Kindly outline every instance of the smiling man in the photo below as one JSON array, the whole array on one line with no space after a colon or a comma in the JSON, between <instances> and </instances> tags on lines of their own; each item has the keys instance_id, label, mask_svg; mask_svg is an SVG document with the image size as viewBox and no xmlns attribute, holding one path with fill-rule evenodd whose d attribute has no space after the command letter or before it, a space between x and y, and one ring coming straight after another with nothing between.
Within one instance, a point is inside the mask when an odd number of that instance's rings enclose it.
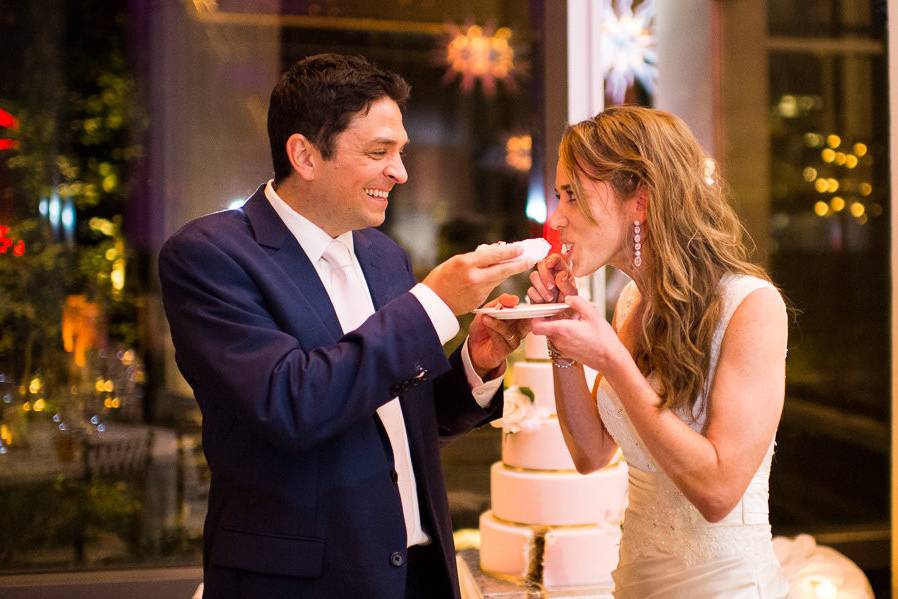
<instances>
[{"instance_id":1,"label":"smiling man","mask_svg":"<svg viewBox=\"0 0 898 599\"><path fill-rule=\"evenodd\" d=\"M496 246L450 258L416 285L407 256L392 240L372 227L382 225L392 189L408 180L401 153L408 141L401 110L410 92L405 80L360 58L325 54L296 62L272 91L268 122L275 177L259 188L241 209L211 214L189 223L166 242L160 254L160 278L179 367L192 388L203 414L203 444L212 477L204 536L204 581L206 598L345 598L459 597L449 513L439 459L439 442L483 424L502 414L501 380L507 354L518 345L528 325L477 316L464 345L447 359L441 347L459 331L456 316L478 307L502 280L531 266L517 246Z\"/></svg>"}]
</instances>

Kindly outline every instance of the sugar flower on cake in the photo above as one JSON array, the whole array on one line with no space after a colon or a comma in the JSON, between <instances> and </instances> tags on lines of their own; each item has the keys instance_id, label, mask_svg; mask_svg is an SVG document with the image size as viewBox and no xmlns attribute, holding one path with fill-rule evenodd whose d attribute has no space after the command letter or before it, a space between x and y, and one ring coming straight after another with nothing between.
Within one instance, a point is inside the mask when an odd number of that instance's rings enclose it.
<instances>
[{"instance_id":1,"label":"sugar flower on cake","mask_svg":"<svg viewBox=\"0 0 898 599\"><path fill-rule=\"evenodd\" d=\"M527 394L518 387L512 386L505 390L504 397L504 409L502 418L491 422L492 426L503 429L510 433L516 433L522 431L533 431L539 428L551 414L549 410L541 406L536 406Z\"/></svg>"}]
</instances>

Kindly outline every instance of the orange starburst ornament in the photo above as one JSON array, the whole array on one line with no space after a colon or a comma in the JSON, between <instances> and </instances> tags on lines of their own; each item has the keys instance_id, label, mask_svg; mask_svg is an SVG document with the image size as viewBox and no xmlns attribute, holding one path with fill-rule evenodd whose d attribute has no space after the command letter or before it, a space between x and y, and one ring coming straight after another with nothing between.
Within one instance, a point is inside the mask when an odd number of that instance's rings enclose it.
<instances>
[{"instance_id":1,"label":"orange starburst ornament","mask_svg":"<svg viewBox=\"0 0 898 599\"><path fill-rule=\"evenodd\" d=\"M513 34L510 28L502 27L494 31L492 26L481 27L476 25L469 25L464 30L454 25L449 25L450 34L446 45L445 60L449 67L444 78L448 82L461 76L461 88L466 93L472 90L476 81L480 80L485 93L492 95L495 91L497 80L510 88L515 88L513 79L515 52L510 40Z\"/></svg>"}]
</instances>

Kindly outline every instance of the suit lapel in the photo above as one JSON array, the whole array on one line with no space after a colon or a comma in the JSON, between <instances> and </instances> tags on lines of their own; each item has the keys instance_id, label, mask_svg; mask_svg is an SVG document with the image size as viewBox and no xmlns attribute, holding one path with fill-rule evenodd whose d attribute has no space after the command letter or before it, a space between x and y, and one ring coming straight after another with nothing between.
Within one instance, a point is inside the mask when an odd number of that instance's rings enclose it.
<instances>
[{"instance_id":1,"label":"suit lapel","mask_svg":"<svg viewBox=\"0 0 898 599\"><path fill-rule=\"evenodd\" d=\"M246 202L243 208L251 224L257 243L274 251L272 257L282 268L296 288L299 294L327 331L328 337L335 341L343 336L342 329L332 304L316 270L298 242L271 206L264 194L264 185Z\"/></svg>"},{"instance_id":2,"label":"suit lapel","mask_svg":"<svg viewBox=\"0 0 898 599\"><path fill-rule=\"evenodd\" d=\"M353 240L354 250L365 277L375 310L379 310L399 293L394 292L390 279L387 275L387 271L382 254L364 230L353 232Z\"/></svg>"}]
</instances>

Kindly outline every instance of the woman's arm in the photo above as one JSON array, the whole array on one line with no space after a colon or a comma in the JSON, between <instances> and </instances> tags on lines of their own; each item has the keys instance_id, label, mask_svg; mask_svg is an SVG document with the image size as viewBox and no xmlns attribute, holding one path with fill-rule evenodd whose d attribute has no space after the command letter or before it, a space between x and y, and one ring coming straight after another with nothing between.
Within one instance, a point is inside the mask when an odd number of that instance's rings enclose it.
<instances>
[{"instance_id":1,"label":"woman's arm","mask_svg":"<svg viewBox=\"0 0 898 599\"><path fill-rule=\"evenodd\" d=\"M720 357L709 400L708 424L704 435L695 432L669 410L659 410L660 399L605 320L578 297L569 300L583 319L536 324L534 332L547 334L562 352L602 371L615 390L633 425L657 463L708 521L718 521L730 512L742 496L774 437L783 406L787 325L785 306L775 290L763 289L751 293L737 309L730 322L723 340Z\"/></svg>"},{"instance_id":2,"label":"woman's arm","mask_svg":"<svg viewBox=\"0 0 898 599\"><path fill-rule=\"evenodd\" d=\"M582 364L575 364L568 368L553 367L556 408L565 442L578 471L585 474L599 469L607 465L617 449L617 445L606 429L599 414L596 403L587 385Z\"/></svg>"},{"instance_id":3,"label":"woman's arm","mask_svg":"<svg viewBox=\"0 0 898 599\"><path fill-rule=\"evenodd\" d=\"M669 410L657 410L658 397L631 360L610 365L605 373L624 406L631 421L657 463L708 521L718 521L727 515L739 501L762 460L775 434L782 410L785 390L785 358L787 331L787 318L784 304L776 291L765 289L750 294L735 311L725 334L709 400L708 424L704 435L695 432Z\"/></svg>"}]
</instances>

